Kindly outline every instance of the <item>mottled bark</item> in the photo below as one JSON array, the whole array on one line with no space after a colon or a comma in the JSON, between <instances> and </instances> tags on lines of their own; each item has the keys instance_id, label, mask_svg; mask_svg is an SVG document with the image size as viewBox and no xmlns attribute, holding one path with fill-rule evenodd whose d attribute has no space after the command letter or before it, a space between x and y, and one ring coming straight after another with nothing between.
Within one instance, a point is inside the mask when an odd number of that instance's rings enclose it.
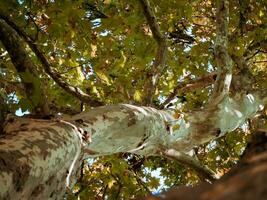
<instances>
[{"instance_id":1,"label":"mottled bark","mask_svg":"<svg viewBox=\"0 0 267 200\"><path fill-rule=\"evenodd\" d=\"M5 135L0 140L0 199L6 200L13 199L62 199L62 197L65 193L67 187L72 185L67 185L71 178L68 177L68 173L76 179L80 160L82 156L80 138L78 137L77 130L65 123L59 122L61 121L54 122L42 120L35 120L27 119L21 120L10 118L8 124L5 128Z\"/></svg>"},{"instance_id":2,"label":"mottled bark","mask_svg":"<svg viewBox=\"0 0 267 200\"><path fill-rule=\"evenodd\" d=\"M254 116L255 112L259 110L260 105L260 101L252 95L246 95L238 102L233 99L226 99L219 104L217 110L205 110L185 115L184 113L178 119L174 117L174 113L167 111L162 111L147 107L139 107L125 104L100 107L91 110L65 119L47 120L22 119L20 118L9 118L4 127L5 135L0 140L0 199L54 199L61 198L67 187L71 187L77 177L78 169L83 158L93 157L112 154L122 152L126 152L149 156L149 155L160 156L166 151L170 149L174 149L178 152L186 153L194 147L208 141L236 128L242 124L248 118ZM190 163L190 160L184 160L184 163ZM208 120L207 115L211 117Z\"/></svg>"},{"instance_id":3,"label":"mottled bark","mask_svg":"<svg viewBox=\"0 0 267 200\"><path fill-rule=\"evenodd\" d=\"M0 140L0 199L62 199L66 189L72 186L77 178L78 169L83 158L126 152L149 156L172 156L181 162L197 166L193 161L185 156L178 155L184 155L194 147L200 145L235 129L245 122L248 118L252 118L261 107L261 101L255 94L238 94L232 97L227 96L231 80L231 61L227 51L228 1L222 1L218 4L217 23L217 34L215 56L218 69L216 82L211 104L200 110L190 113L181 113L178 117L169 111L162 111L147 107L141 107L130 105L116 105L100 107L68 118L52 120L14 119L10 118L4 126L5 135ZM83 93L79 88L70 86L63 81L59 75L52 70L51 65L31 39L11 23L7 24L5 20L0 20L2 28L0 32L0 38L8 51L13 62L18 70L24 70L32 65L26 51L21 47L23 43L17 33L27 42L43 65L45 70L55 81L59 85L71 94L86 102L93 102L90 96ZM150 81L146 89L149 89L147 104L151 104L151 100L155 90L157 81L163 69L166 49L164 36L160 33L158 25L147 1L141 1L149 24L155 39L158 43L158 51L151 74ZM200 166L197 170L202 170Z\"/></svg>"}]
</instances>

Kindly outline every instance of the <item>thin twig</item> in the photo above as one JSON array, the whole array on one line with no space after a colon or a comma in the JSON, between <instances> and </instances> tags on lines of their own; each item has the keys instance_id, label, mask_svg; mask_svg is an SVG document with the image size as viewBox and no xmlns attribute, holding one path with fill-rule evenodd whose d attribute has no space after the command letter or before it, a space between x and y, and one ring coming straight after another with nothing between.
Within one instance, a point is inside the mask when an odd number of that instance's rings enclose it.
<instances>
[{"instance_id":1,"label":"thin twig","mask_svg":"<svg viewBox=\"0 0 267 200\"><path fill-rule=\"evenodd\" d=\"M144 186L142 187L149 193L147 194L151 194L151 191L150 190L138 175L136 172L137 171L133 171L134 175L134 177L140 186Z\"/></svg>"},{"instance_id":2,"label":"thin twig","mask_svg":"<svg viewBox=\"0 0 267 200\"><path fill-rule=\"evenodd\" d=\"M267 61L267 60L261 60L257 61L253 61L253 63L266 63Z\"/></svg>"},{"instance_id":3,"label":"thin twig","mask_svg":"<svg viewBox=\"0 0 267 200\"><path fill-rule=\"evenodd\" d=\"M244 53L244 55L245 57L249 55L252 51L260 47L262 47L266 45L267 43L267 39L262 39L264 40L260 40L256 42L252 41L254 42L251 42L251 43L248 47Z\"/></svg>"},{"instance_id":4,"label":"thin twig","mask_svg":"<svg viewBox=\"0 0 267 200\"><path fill-rule=\"evenodd\" d=\"M246 61L248 61L254 57L259 53L260 53L260 49L257 49L251 56L246 58Z\"/></svg>"},{"instance_id":5,"label":"thin twig","mask_svg":"<svg viewBox=\"0 0 267 200\"><path fill-rule=\"evenodd\" d=\"M41 30L37 24L36 23L33 17L29 11L28 16L29 18L33 23L36 29L35 39L34 37L33 41L37 41L38 39L39 33Z\"/></svg>"}]
</instances>

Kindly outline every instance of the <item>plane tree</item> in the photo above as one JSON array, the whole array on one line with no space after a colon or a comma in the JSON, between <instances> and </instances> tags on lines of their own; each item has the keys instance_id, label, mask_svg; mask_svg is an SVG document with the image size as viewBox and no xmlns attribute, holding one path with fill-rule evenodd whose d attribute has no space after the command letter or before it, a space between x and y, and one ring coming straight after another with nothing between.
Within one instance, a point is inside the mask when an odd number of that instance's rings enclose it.
<instances>
[{"instance_id":1,"label":"plane tree","mask_svg":"<svg viewBox=\"0 0 267 200\"><path fill-rule=\"evenodd\" d=\"M1 122L0 153L0 199L131 199L151 196L147 199L175 199L182 195L184 199L197 198L208 199L239 198L250 199L257 188L257 199L266 198L266 151L266 61L267 42L266 15L267 4L263 1L230 1L226 0L212 1L160 1L156 0L114 1L107 0L101 1L14 0L0 2L0 75L1 93L0 118ZM155 194L172 187L184 185L195 185L201 182L198 187L179 187L160 195ZM246 150L239 165L233 167Z\"/></svg>"}]
</instances>

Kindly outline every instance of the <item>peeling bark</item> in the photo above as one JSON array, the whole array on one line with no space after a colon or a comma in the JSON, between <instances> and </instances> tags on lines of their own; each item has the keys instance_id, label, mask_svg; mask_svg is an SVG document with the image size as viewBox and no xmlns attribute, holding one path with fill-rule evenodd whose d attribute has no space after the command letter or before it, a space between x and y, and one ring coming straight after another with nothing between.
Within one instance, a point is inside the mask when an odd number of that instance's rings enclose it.
<instances>
[{"instance_id":1,"label":"peeling bark","mask_svg":"<svg viewBox=\"0 0 267 200\"><path fill-rule=\"evenodd\" d=\"M3 130L5 134L0 140L0 199L61 199L67 188L71 187L77 178L79 172L78 168L84 158L106 155L122 152L126 152L149 156L172 156L184 163L190 164L203 171L196 163L192 163L192 159L184 155L193 148L236 129L263 107L261 99L255 94L240 94L230 97L228 93L231 81L231 61L227 51L228 1L222 1L218 4L217 15L217 32L215 56L218 69L215 86L210 104L203 109L189 113L181 113L178 118L170 111L157 110L149 107L141 107L125 104L99 107L67 118L52 120L42 120L18 118L9 118L4 125ZM71 94L86 102L94 102L89 95L83 93L79 88L70 86L63 81L59 75L52 70L50 64L29 37L15 27L6 24L4 20L0 19L2 27L7 28L11 26L15 30L8 30L12 37L8 37L4 29L0 29L1 37L14 63L19 62L16 67L24 67L31 62L27 58L23 59L16 57L15 47L19 48L21 55L27 55L26 51L20 48L22 43L17 33L27 42L43 65L45 70L55 81L59 85ZM160 33L158 25L147 1L142 0L146 17L158 46L158 51L151 74L148 86L144 87L148 90L147 103L150 105L158 80L163 68L166 51L166 44L164 36ZM10 47L4 39L13 39L9 42L17 45ZM220 188L215 188L215 194Z\"/></svg>"},{"instance_id":2,"label":"peeling bark","mask_svg":"<svg viewBox=\"0 0 267 200\"><path fill-rule=\"evenodd\" d=\"M136 106L125 104L99 107L66 119L50 120L44 120L13 118L8 119L4 127L5 135L0 141L0 183L2 187L0 189L0 198L3 199L54 199L61 198L64 193L66 188L71 187L77 178L78 168L84 158L108 155L120 152L128 152L143 155L148 155L161 156L163 152L169 149L174 149L178 152L186 153L194 147L226 133L236 128L244 122L247 118L252 117L259 109L260 105L260 101L252 95L247 95L237 103L234 99L225 99L222 103L218 105L218 110L202 111L182 116L178 119L174 119L173 112L157 110L153 108ZM229 119L232 123L224 123ZM190 159L183 162L190 163ZM179 128L175 129L174 125ZM207 116L210 117L207 121Z\"/></svg>"},{"instance_id":3,"label":"peeling bark","mask_svg":"<svg viewBox=\"0 0 267 200\"><path fill-rule=\"evenodd\" d=\"M76 130L66 124L59 122L53 122L42 120L33 120L29 119L20 121L18 118L16 121L9 123L5 130L6 134L0 139L0 199L60 199L65 193L66 188L67 176L70 172L70 166L72 166L73 161L78 152L78 159L81 160L82 156L80 149L81 149L81 144ZM77 167L78 169L80 162L75 162L71 175L76 179Z\"/></svg>"}]
</instances>

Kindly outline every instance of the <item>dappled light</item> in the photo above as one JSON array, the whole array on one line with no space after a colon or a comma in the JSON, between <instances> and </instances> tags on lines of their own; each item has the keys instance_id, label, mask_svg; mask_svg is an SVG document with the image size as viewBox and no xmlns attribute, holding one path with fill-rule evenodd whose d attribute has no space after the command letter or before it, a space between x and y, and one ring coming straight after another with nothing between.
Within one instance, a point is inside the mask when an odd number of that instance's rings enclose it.
<instances>
[{"instance_id":1,"label":"dappled light","mask_svg":"<svg viewBox=\"0 0 267 200\"><path fill-rule=\"evenodd\" d=\"M73 200L184 199L203 199L207 200L226 199L252 199L263 200L267 199L266 177L267 89L267 8L265 0L219 0L215 1L207 0L135 0L131 1L105 0L16 0L8 1L0 0L0 199L66 199Z\"/></svg>"}]
</instances>

